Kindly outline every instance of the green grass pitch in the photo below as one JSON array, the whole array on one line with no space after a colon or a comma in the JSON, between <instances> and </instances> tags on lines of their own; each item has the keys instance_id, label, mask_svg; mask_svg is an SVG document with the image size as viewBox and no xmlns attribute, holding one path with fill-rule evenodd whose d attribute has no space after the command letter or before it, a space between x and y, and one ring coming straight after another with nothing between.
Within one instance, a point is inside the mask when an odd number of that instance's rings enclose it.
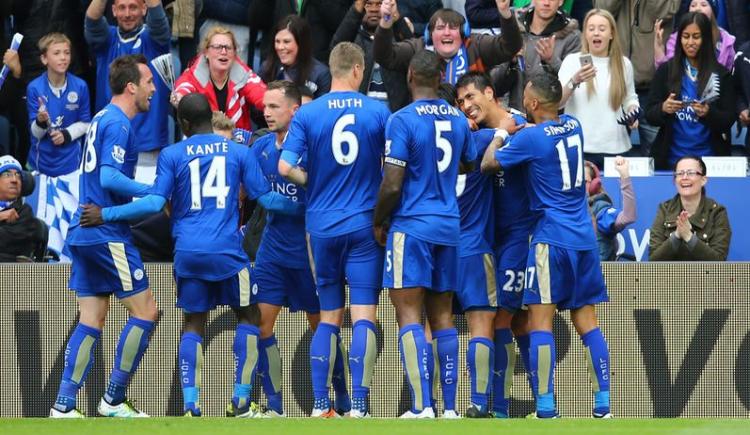
<instances>
[{"instance_id":1,"label":"green grass pitch","mask_svg":"<svg viewBox=\"0 0 750 435\"><path fill-rule=\"evenodd\" d=\"M168 435L212 435L231 434L254 435L298 434L309 435L432 435L451 434L480 435L484 434L503 435L547 434L552 435L582 435L593 434L616 435L625 434L648 435L678 434L683 435L699 435L750 434L750 420L696 419L623 419L601 420L584 419L534 420L441 420L425 421L386 419L352 420L348 419L332 420L293 419L253 420L234 420L223 418L188 419L184 418L158 418L135 420L93 418L84 420L18 419L0 419L0 435L32 435L51 434L74 435L114 435L121 434Z\"/></svg>"}]
</instances>

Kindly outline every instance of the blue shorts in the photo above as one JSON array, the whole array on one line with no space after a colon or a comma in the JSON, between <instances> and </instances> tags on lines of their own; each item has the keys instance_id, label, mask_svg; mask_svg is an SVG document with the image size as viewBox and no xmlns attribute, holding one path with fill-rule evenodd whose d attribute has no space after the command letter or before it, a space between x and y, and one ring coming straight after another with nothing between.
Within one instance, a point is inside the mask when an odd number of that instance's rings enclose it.
<instances>
[{"instance_id":1,"label":"blue shorts","mask_svg":"<svg viewBox=\"0 0 750 435\"><path fill-rule=\"evenodd\" d=\"M528 238L512 240L499 246L495 251L497 262L497 272L499 292L499 306L509 312L514 313L521 309L523 304L524 286L524 279L526 271L526 265L529 254L529 245Z\"/></svg>"},{"instance_id":2,"label":"blue shorts","mask_svg":"<svg viewBox=\"0 0 750 435\"><path fill-rule=\"evenodd\" d=\"M608 301L607 291L601 270L599 254L597 249L583 250L573 250L550 245L543 243L532 244L528 257L525 288L523 301L525 305L540 304L556 304L559 310L571 310Z\"/></svg>"},{"instance_id":3,"label":"blue shorts","mask_svg":"<svg viewBox=\"0 0 750 435\"><path fill-rule=\"evenodd\" d=\"M256 263L252 270L252 282L258 289L255 295L255 302L288 307L291 312L302 310L308 313L317 313L321 310L312 273L309 268L301 269L294 269L272 262Z\"/></svg>"},{"instance_id":4,"label":"blue shorts","mask_svg":"<svg viewBox=\"0 0 750 435\"><path fill-rule=\"evenodd\" d=\"M392 289L398 289L420 287L436 292L454 291L457 287L457 280L456 275L459 264L456 246L440 245L424 241L401 232L389 232L386 247L386 258L383 276L383 286Z\"/></svg>"},{"instance_id":5,"label":"blue shorts","mask_svg":"<svg viewBox=\"0 0 750 435\"><path fill-rule=\"evenodd\" d=\"M465 256L459 259L458 283L456 290L456 297L462 311L477 310L496 310L498 306L497 293L497 284L495 270L495 261L493 255L488 253Z\"/></svg>"},{"instance_id":6,"label":"blue shorts","mask_svg":"<svg viewBox=\"0 0 750 435\"><path fill-rule=\"evenodd\" d=\"M381 275L383 260L383 249L376 243L371 228L367 227L347 234L335 237L318 237L308 234L308 249L314 265L313 273L317 287L321 310L335 310L345 307L345 298L344 281L348 282L350 305L377 305L382 288Z\"/></svg>"},{"instance_id":7,"label":"blue shorts","mask_svg":"<svg viewBox=\"0 0 750 435\"><path fill-rule=\"evenodd\" d=\"M123 242L108 242L106 243L83 246L68 246L72 263L69 288L75 291L78 297L99 296L114 294L117 298L123 299L149 289L149 284L139 252L133 245Z\"/></svg>"},{"instance_id":8,"label":"blue shorts","mask_svg":"<svg viewBox=\"0 0 750 435\"><path fill-rule=\"evenodd\" d=\"M218 281L212 281L195 278L186 278L175 275L177 290L177 297L176 306L188 313L201 313L208 312L220 305L227 305L234 308L246 307L256 302L253 297L258 288L250 283L250 266L248 265L231 277Z\"/></svg>"}]
</instances>

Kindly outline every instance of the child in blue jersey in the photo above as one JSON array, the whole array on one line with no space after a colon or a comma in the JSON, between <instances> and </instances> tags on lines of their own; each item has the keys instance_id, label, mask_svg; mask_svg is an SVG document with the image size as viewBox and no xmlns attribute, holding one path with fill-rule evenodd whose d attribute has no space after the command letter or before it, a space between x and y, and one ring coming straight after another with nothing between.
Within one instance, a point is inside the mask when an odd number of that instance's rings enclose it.
<instances>
[{"instance_id":1,"label":"child in blue jersey","mask_svg":"<svg viewBox=\"0 0 750 435\"><path fill-rule=\"evenodd\" d=\"M114 0L111 7L117 26L109 26L104 16L107 0L92 0L87 9L84 27L84 34L97 66L95 94L95 110L101 110L111 96L107 82L106 68L116 57L132 54L143 54L149 62L161 55L169 53L171 33L168 20L160 0ZM168 143L167 130L167 120L170 90L158 76L155 67L149 65L155 78L156 91L151 104L151 110L140 114L131 121L138 138L137 151L142 152L158 150Z\"/></svg>"},{"instance_id":2,"label":"child in blue jersey","mask_svg":"<svg viewBox=\"0 0 750 435\"><path fill-rule=\"evenodd\" d=\"M43 174L53 177L70 174L76 171L80 163L82 140L91 119L88 86L83 80L68 72L71 58L71 42L65 35L58 33L51 33L41 38L39 42L42 63L47 67L47 71L29 83L27 90L27 102L32 140L29 161L31 167Z\"/></svg>"},{"instance_id":3,"label":"child in blue jersey","mask_svg":"<svg viewBox=\"0 0 750 435\"><path fill-rule=\"evenodd\" d=\"M518 342L523 356L524 314L514 316L521 309L523 279L528 251L528 241L533 220L530 216L523 172L519 169L481 174L478 166L475 171L466 175L463 191L457 190L461 215L461 236L458 299L466 313L471 335L467 352L467 361L471 382L471 405L465 415L471 418L491 417L488 400L490 393L494 389L493 411L496 417L507 417L515 360L514 335ZM513 115L498 105L489 77L483 73L471 72L460 78L457 84L457 103L467 116L482 128L474 133L480 164L482 154L495 138L496 128L511 131L519 130L527 121L518 114ZM491 381L484 376L493 372Z\"/></svg>"},{"instance_id":4,"label":"child in blue jersey","mask_svg":"<svg viewBox=\"0 0 750 435\"><path fill-rule=\"evenodd\" d=\"M315 402L312 417L334 417L337 413L330 407L329 390L334 364L338 364L336 345L339 341L345 303L344 280L348 283L353 329L350 363L353 400L350 417L364 417L368 415L367 400L376 357L376 309L381 288L382 249L377 244L370 230L378 187L382 177L381 164L384 148L384 131L389 112L383 104L358 92L363 77L364 55L361 48L349 42L342 42L332 50L329 63L332 76L331 92L300 108L294 116L279 162L279 173L306 189L306 227L321 310L321 321L312 339L310 355ZM300 158L306 154L306 169L299 166ZM335 408L346 411L346 404L336 403Z\"/></svg>"},{"instance_id":5,"label":"child in blue jersey","mask_svg":"<svg viewBox=\"0 0 750 435\"><path fill-rule=\"evenodd\" d=\"M110 382L98 407L99 415L118 417L148 417L131 405L126 399L127 386L145 351L158 314L139 253L133 245L129 226L125 223L113 223L94 228L85 228L80 225L81 209L73 217L66 244L73 262L69 287L76 292L80 314L80 319L67 344L65 366L57 399L50 412L50 417L65 418L84 417L76 408L76 396L93 362L94 347L100 336L109 305L110 294L114 294L128 310L130 315L118 343ZM133 196L145 195L149 187L132 180L137 154L135 147L136 138L130 123L135 114L149 110L149 101L154 92L153 77L143 56L125 56L114 60L109 72L113 96L111 103L95 116L87 133L82 168L79 197L83 204L95 204L99 206L113 206L131 201Z\"/></svg>"},{"instance_id":6,"label":"child in blue jersey","mask_svg":"<svg viewBox=\"0 0 750 435\"><path fill-rule=\"evenodd\" d=\"M100 210L94 207L87 208L81 220L85 226L132 219L157 212L171 199L172 234L175 241L174 273L177 286L177 306L183 309L185 321L180 342L178 358L180 362L185 415L200 416L199 398L202 360L202 344L208 312L218 305L230 305L235 312L238 323L233 347L236 369L233 396L226 415L234 417L258 417L262 415L250 398L257 362L258 327L259 315L252 294L249 260L241 247L238 200L241 181L249 198L256 199L269 209L301 214L301 208L270 191L270 186L262 175L258 162L247 148L212 132L210 106L204 95L192 94L182 99L178 107L178 116L182 130L190 137L161 151L156 181L151 194L134 203Z\"/></svg>"},{"instance_id":7,"label":"child in blue jersey","mask_svg":"<svg viewBox=\"0 0 750 435\"><path fill-rule=\"evenodd\" d=\"M428 364L430 351L421 321L424 306L430 324L445 402L445 417L455 417L455 390L457 382L458 338L452 317L452 295L457 286L458 253L460 218L456 195L456 183L460 161L470 167L477 156L467 120L459 110L437 97L437 89L440 83L441 65L439 58L433 52L421 51L413 57L409 66L408 81L414 102L392 115L386 128L386 153L383 182L380 189L373 225L377 240L387 248L383 274L383 285L390 290L400 329L399 342L404 367L412 394L412 407L402 418L435 418L431 402L431 383Z\"/></svg>"},{"instance_id":8,"label":"child in blue jersey","mask_svg":"<svg viewBox=\"0 0 750 435\"><path fill-rule=\"evenodd\" d=\"M609 300L601 271L596 240L588 213L584 179L583 140L580 124L574 117L557 114L562 91L560 83L554 75L543 73L531 79L524 92L524 107L537 125L520 130L503 148L489 147L482 161L483 169L525 167L531 208L537 216L527 263L523 303L529 306L530 351L529 361L536 404L536 417L549 418L557 416L554 394L555 343L552 333L552 321L556 310L571 310L571 318L586 349L594 395L593 417L611 418L609 396L609 353L606 341L597 324L595 305Z\"/></svg>"}]
</instances>

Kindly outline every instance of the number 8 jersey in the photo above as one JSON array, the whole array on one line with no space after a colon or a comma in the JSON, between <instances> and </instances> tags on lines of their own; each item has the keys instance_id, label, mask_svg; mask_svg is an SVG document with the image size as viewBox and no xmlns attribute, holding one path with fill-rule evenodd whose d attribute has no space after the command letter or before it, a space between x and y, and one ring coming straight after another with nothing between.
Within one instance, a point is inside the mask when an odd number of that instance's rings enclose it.
<instances>
[{"instance_id":1,"label":"number 8 jersey","mask_svg":"<svg viewBox=\"0 0 750 435\"><path fill-rule=\"evenodd\" d=\"M423 99L410 104L392 115L386 127L386 163L406 167L400 203L394 212L390 230L409 234L424 241L441 245L455 246L459 245L460 218L456 192L459 164L459 160L472 163L476 158L476 150L467 119L463 114L443 100Z\"/></svg>"},{"instance_id":2,"label":"number 8 jersey","mask_svg":"<svg viewBox=\"0 0 750 435\"><path fill-rule=\"evenodd\" d=\"M508 144L495 152L495 157L502 167L507 169L522 164L526 164L527 184L531 210L539 214L531 243L543 243L564 248L576 250L597 249L592 222L587 210L587 202L583 166L583 134L579 121L570 115L560 115L559 122L549 121L523 129L510 138Z\"/></svg>"},{"instance_id":3,"label":"number 8 jersey","mask_svg":"<svg viewBox=\"0 0 750 435\"><path fill-rule=\"evenodd\" d=\"M306 152L308 179L306 190L307 194L306 225L307 232L318 237L334 237L360 230L371 226L378 191L382 178L381 163L384 150L384 136L385 126L390 112L384 104L357 92L343 91L333 91L301 107L294 115L283 149L302 157Z\"/></svg>"}]
</instances>

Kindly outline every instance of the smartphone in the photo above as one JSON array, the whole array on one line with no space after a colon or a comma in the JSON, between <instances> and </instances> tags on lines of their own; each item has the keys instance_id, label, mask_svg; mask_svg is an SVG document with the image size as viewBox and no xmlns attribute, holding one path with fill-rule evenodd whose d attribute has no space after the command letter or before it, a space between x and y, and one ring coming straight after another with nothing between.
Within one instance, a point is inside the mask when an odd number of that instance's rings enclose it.
<instances>
[{"instance_id":1,"label":"smartphone","mask_svg":"<svg viewBox=\"0 0 750 435\"><path fill-rule=\"evenodd\" d=\"M580 55L579 60L581 67L583 67L587 65L592 65L593 62L591 54L584 54Z\"/></svg>"}]
</instances>

